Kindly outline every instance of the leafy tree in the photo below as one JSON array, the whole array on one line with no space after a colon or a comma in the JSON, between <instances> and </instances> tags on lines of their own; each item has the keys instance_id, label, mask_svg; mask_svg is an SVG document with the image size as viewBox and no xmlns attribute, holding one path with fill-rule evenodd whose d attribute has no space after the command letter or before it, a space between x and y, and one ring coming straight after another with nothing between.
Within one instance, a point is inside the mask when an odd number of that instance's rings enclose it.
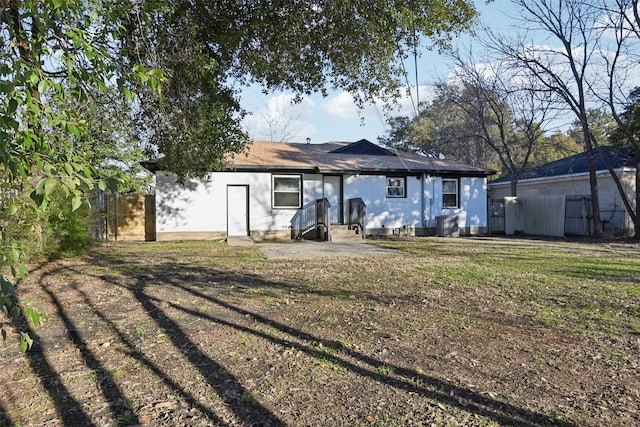
<instances>
[{"instance_id":1,"label":"leafy tree","mask_svg":"<svg viewBox=\"0 0 640 427\"><path fill-rule=\"evenodd\" d=\"M571 136L571 132L558 131L546 136L537 145L536 149L532 153L529 162L530 167L535 167L567 157L584 151L584 146L579 136Z\"/></svg>"},{"instance_id":2,"label":"leafy tree","mask_svg":"<svg viewBox=\"0 0 640 427\"><path fill-rule=\"evenodd\" d=\"M77 99L67 98L52 101L51 107L60 110L77 110L78 117L84 127L84 131L80 136L65 135L58 129L53 131L52 139L68 138L73 149L83 155L85 161L93 167L94 178L104 180L110 190L122 193L137 193L145 190L150 184L152 178L149 172L141 166L140 162L148 159L141 136L137 133L135 110L114 88L110 87L104 92L94 93L80 103Z\"/></svg>"},{"instance_id":3,"label":"leafy tree","mask_svg":"<svg viewBox=\"0 0 640 427\"><path fill-rule=\"evenodd\" d=\"M450 160L480 167L495 168L499 167L499 162L494 152L482 142L477 125L465 112L462 108L450 99L448 95L457 88L443 84L438 86L436 98L427 104L416 118L402 117L391 118L388 122L391 129L387 135L379 138L380 143L388 146L406 151L418 152L433 157L444 157Z\"/></svg>"},{"instance_id":4,"label":"leafy tree","mask_svg":"<svg viewBox=\"0 0 640 427\"><path fill-rule=\"evenodd\" d=\"M113 45L120 31L121 4L87 0L19 1L3 1L0 7L0 137L0 172L9 184L12 195L5 213L5 219L11 223L25 217L18 212L27 193L44 210L57 186L71 200L73 211L82 205L83 189L93 184L93 171L82 153L76 150L70 137L80 137L86 132L76 109L55 109L51 104L54 100L75 99L79 102L86 99L89 93L106 89L113 76ZM20 244L2 234L0 244L3 265L10 265L13 276L26 273L25 254ZM4 277L0 277L2 284L0 305L12 318L20 314L11 282ZM39 312L30 308L24 312L37 325L40 321ZM30 345L30 338L21 332L21 345L24 350ZM3 338L7 332L2 328Z\"/></svg>"},{"instance_id":5,"label":"leafy tree","mask_svg":"<svg viewBox=\"0 0 640 427\"><path fill-rule=\"evenodd\" d=\"M586 113L590 126L590 130L593 140L596 145L607 145L611 134L616 127L616 124L612 116L603 110L594 108L589 108ZM582 132L582 126L579 120L575 120L572 124L571 128L568 129L567 134L576 141L580 141L583 137Z\"/></svg>"},{"instance_id":6,"label":"leafy tree","mask_svg":"<svg viewBox=\"0 0 640 427\"><path fill-rule=\"evenodd\" d=\"M634 151L636 147L629 139L640 141L640 87L637 87L630 92L629 103L619 117L622 123L622 126L616 126L610 134L610 141L617 147L627 147Z\"/></svg>"},{"instance_id":7,"label":"leafy tree","mask_svg":"<svg viewBox=\"0 0 640 427\"><path fill-rule=\"evenodd\" d=\"M182 177L202 175L221 166L227 154L242 152L248 142L239 124L243 114L236 97L239 84L260 83L267 89L289 89L301 94L341 87L355 94L361 102L376 96L392 97L403 73L396 60L416 51L419 40L426 36L437 46L447 45L450 35L468 28L476 14L471 0L422 0L406 2L325 0L321 1L224 0L213 2L201 0L136 0L7 0L0 2L0 173L11 185L11 192L30 195L39 207L45 210L56 190L71 198L72 211L83 206L83 192L92 186L97 176L95 165L109 165L87 153L96 136L81 108L90 99L114 86L130 102L139 94L129 109L140 134L168 168ZM11 265L14 277L24 272L24 256L15 242L2 236L2 263ZM13 316L19 315L11 282L1 276L0 306ZM8 199L5 218L11 221L19 206ZM31 310L25 313L39 324L38 312ZM23 348L28 347L29 339L22 335Z\"/></svg>"},{"instance_id":8,"label":"leafy tree","mask_svg":"<svg viewBox=\"0 0 640 427\"><path fill-rule=\"evenodd\" d=\"M146 67L162 69L166 78L162 98L143 96L141 105L146 114L146 133L161 159L161 166L182 176L204 174L221 166L225 154L242 152L248 141L238 124L244 113L238 104L236 90L240 84L258 83L268 90L289 90L300 96L314 92L326 93L331 88L342 88L353 94L360 104L376 96L391 100L401 85L403 71L398 59L413 53L425 35L434 45L445 46L452 34L468 28L472 24L475 13L472 2L461 0L412 1L408 2L324 0L320 2L307 0L276 2L261 0L248 1L224 0L215 2L170 0L155 10L143 24L129 28L128 56L136 56Z\"/></svg>"}]
</instances>

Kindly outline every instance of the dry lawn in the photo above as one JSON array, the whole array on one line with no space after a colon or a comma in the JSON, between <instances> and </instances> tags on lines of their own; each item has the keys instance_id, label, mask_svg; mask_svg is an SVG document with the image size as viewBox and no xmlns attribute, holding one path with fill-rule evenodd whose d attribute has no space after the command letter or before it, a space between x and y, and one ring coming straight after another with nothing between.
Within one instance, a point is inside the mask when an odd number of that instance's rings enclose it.
<instances>
[{"instance_id":1,"label":"dry lawn","mask_svg":"<svg viewBox=\"0 0 640 427\"><path fill-rule=\"evenodd\" d=\"M640 426L640 246L635 243L600 242L596 243L487 238L376 240L375 244L404 251L401 255L341 258L265 260L255 247L232 247L213 242L122 244L102 246L84 258L34 264L29 278L17 286L22 303L31 300L51 317L45 325L30 332L38 343L25 355L11 339L0 350L0 425L59 425L386 426L500 426Z\"/></svg>"}]
</instances>

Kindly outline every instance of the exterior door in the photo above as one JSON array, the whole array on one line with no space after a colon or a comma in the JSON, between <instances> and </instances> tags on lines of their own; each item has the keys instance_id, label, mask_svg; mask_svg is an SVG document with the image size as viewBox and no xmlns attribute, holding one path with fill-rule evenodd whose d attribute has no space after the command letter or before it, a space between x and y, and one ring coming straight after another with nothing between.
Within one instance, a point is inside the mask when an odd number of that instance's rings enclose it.
<instances>
[{"instance_id":1,"label":"exterior door","mask_svg":"<svg viewBox=\"0 0 640 427\"><path fill-rule=\"evenodd\" d=\"M228 236L237 237L241 236L244 237L249 235L249 187L244 185L229 185L227 188L227 232Z\"/></svg>"},{"instance_id":2,"label":"exterior door","mask_svg":"<svg viewBox=\"0 0 640 427\"><path fill-rule=\"evenodd\" d=\"M337 176L331 175L323 177L323 197L327 199L331 207L330 210L330 222L333 224L342 224L343 220L343 210L342 197L343 199L342 190L343 190L342 183L342 176Z\"/></svg>"}]
</instances>

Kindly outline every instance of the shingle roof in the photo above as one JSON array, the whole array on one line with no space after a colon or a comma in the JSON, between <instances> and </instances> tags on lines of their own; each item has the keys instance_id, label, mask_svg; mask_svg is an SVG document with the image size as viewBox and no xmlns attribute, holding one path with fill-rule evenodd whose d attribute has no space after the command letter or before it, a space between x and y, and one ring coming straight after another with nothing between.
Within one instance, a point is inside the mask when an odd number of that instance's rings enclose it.
<instances>
[{"instance_id":1,"label":"shingle roof","mask_svg":"<svg viewBox=\"0 0 640 427\"><path fill-rule=\"evenodd\" d=\"M230 162L235 170L267 170L271 171L296 170L320 173L352 173L373 174L396 173L430 173L436 175L480 176L490 176L496 171L456 163L449 161L380 147L366 140L361 140L353 143L345 142L332 142L321 144L310 144L256 141L252 142L246 155L236 155Z\"/></svg>"},{"instance_id":2,"label":"shingle roof","mask_svg":"<svg viewBox=\"0 0 640 427\"><path fill-rule=\"evenodd\" d=\"M519 181L530 179L545 178L589 173L589 167L587 153L585 152L579 154L574 155L552 162L545 164L531 170L524 172L520 177ZM602 146L601 150L607 160L614 169L617 169L625 167L634 168L633 158L633 154L630 150L622 149L615 149L609 146ZM608 170L607 166L603 158L600 154L600 150L594 149L594 156L596 171ZM493 183L510 182L510 176L505 176L490 182Z\"/></svg>"}]
</instances>

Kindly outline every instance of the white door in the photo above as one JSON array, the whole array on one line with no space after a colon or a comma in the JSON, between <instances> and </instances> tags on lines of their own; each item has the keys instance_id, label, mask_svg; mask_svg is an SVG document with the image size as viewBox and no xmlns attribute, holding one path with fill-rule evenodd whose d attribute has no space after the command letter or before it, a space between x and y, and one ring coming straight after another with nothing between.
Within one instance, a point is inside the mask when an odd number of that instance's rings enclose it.
<instances>
[{"instance_id":1,"label":"white door","mask_svg":"<svg viewBox=\"0 0 640 427\"><path fill-rule=\"evenodd\" d=\"M328 199L330 206L330 220L332 224L341 224L343 216L342 207L342 176L323 176L323 194L324 198Z\"/></svg>"},{"instance_id":2,"label":"white door","mask_svg":"<svg viewBox=\"0 0 640 427\"><path fill-rule=\"evenodd\" d=\"M228 236L248 236L249 234L248 212L249 208L248 201L248 186L240 185L229 185L227 188L227 232Z\"/></svg>"}]
</instances>

